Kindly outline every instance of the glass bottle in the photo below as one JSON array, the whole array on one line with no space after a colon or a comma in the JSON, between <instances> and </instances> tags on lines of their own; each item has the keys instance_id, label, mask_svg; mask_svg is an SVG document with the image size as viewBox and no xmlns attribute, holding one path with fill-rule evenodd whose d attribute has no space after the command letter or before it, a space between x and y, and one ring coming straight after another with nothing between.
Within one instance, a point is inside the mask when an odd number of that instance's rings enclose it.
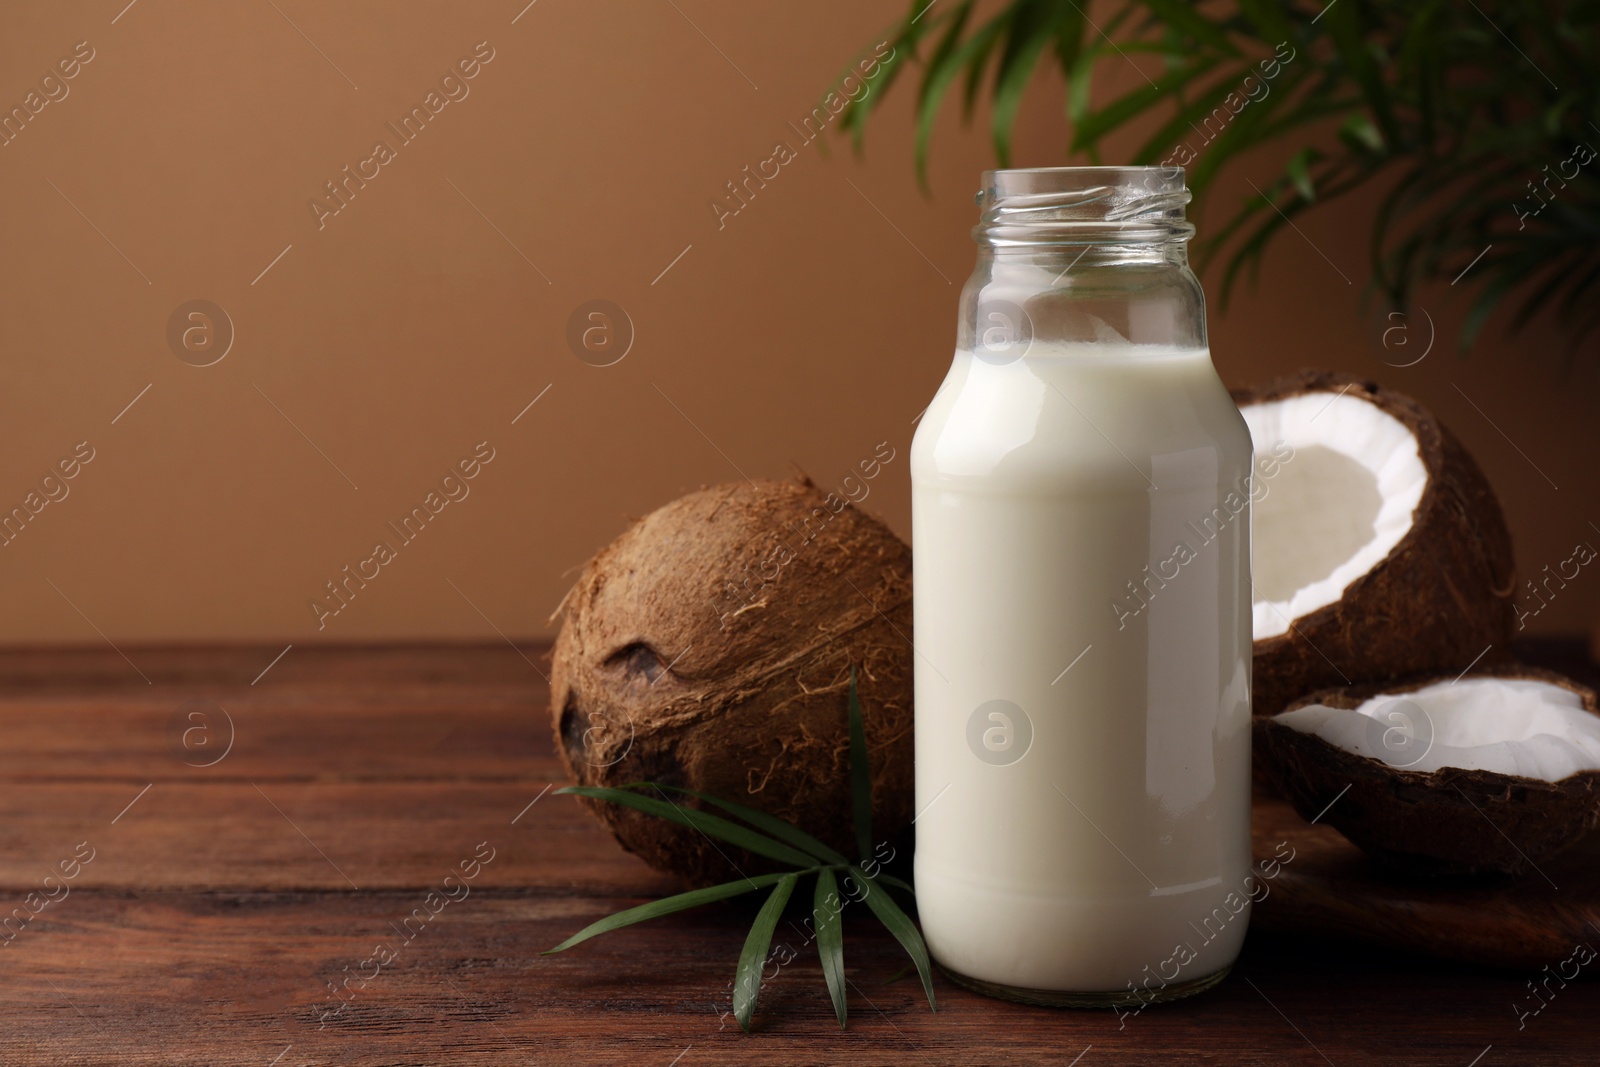
<instances>
[{"instance_id":1,"label":"glass bottle","mask_svg":"<svg viewBox=\"0 0 1600 1067\"><path fill-rule=\"evenodd\" d=\"M963 291L955 362L918 426L912 449L917 829L916 892L929 950L953 980L991 994L1041 1004L1132 1007L1198 992L1223 978L1241 948L1252 900L1266 891L1250 871L1251 436L1209 360L1202 291L1186 260L1188 190L1180 167L1087 167L989 171L984 175L976 268Z\"/></svg>"}]
</instances>

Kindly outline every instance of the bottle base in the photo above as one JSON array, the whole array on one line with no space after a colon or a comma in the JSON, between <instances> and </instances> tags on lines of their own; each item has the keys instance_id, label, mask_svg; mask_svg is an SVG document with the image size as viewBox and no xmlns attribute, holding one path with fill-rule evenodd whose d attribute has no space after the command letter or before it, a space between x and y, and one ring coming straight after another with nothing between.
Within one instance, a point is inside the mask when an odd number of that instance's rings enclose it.
<instances>
[{"instance_id":1,"label":"bottle base","mask_svg":"<svg viewBox=\"0 0 1600 1067\"><path fill-rule=\"evenodd\" d=\"M1157 990L1136 990L1079 992L1059 990L1044 990L1004 985L966 976L940 965L939 970L955 984L990 997L1025 1004L1049 1007L1108 1009L1143 1006L1177 1000L1201 993L1220 983L1233 969L1230 964L1216 972L1184 982L1168 984Z\"/></svg>"}]
</instances>

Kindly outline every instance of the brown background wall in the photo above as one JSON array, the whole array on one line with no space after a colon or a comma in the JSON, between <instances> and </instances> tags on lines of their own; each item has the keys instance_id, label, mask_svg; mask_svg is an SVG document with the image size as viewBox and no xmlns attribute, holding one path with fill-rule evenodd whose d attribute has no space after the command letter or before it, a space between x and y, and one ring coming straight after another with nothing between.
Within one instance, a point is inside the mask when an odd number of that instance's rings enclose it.
<instances>
[{"instance_id":1,"label":"brown background wall","mask_svg":"<svg viewBox=\"0 0 1600 1067\"><path fill-rule=\"evenodd\" d=\"M896 87L860 161L836 142L826 155L792 131L845 61L902 11L899 0L799 5L700 0L314 4L305 0L101 0L7 9L0 37L0 102L9 110L80 40L95 56L0 154L0 507L19 505L54 463L87 439L95 457L0 555L0 641L19 642L268 638L289 640L540 635L578 565L636 516L699 484L803 470L834 483L885 439L898 451L864 504L907 532L910 422L934 391L949 360L958 287L969 269L977 171L991 163L986 137L946 115L936 140L931 198L917 192L910 165L910 90ZM1447 288L1423 298L1439 335L1423 362L1397 370L1427 343L1427 324L1411 323L1412 349L1384 351L1378 314L1361 310L1368 200L1317 211L1273 249L1259 288L1211 318L1215 360L1231 385L1314 364L1371 375L1428 403L1468 442L1502 494L1525 573L1566 558L1580 539L1600 543L1593 359L1563 376L1551 334L1492 339L1462 362L1453 345L1463 301ZM307 603L485 439L495 454L469 487L321 632ZM359 159L458 61L486 40L494 58L321 229L307 203ZM621 305L636 333L626 359L603 369L576 359L564 340L570 314L593 298ZM221 305L236 333L225 359L205 368L181 362L166 340L169 315L194 298ZM1019 164L1066 163L1057 87L1040 82L1022 119ZM785 140L798 156L720 230L708 201ZM1585 573L1531 624L1539 632L1587 630L1600 602L1600 574ZM1107 87L1125 87L1138 74L1106 65ZM1233 201L1247 188L1236 175L1220 199ZM1258 181L1282 161L1258 159Z\"/></svg>"}]
</instances>

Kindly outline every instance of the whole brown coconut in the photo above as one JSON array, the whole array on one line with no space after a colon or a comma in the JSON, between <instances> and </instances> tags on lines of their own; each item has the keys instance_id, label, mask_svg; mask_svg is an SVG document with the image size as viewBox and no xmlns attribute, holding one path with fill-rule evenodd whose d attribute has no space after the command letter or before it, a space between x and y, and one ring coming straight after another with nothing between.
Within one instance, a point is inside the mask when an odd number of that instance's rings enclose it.
<instances>
[{"instance_id":1,"label":"whole brown coconut","mask_svg":"<svg viewBox=\"0 0 1600 1067\"><path fill-rule=\"evenodd\" d=\"M1302 694L1336 685L1385 680L1434 672L1459 672L1475 662L1491 664L1508 656L1514 613L1514 567L1510 537L1499 504L1479 467L1454 435L1416 401L1369 381L1330 372L1304 371L1265 386L1233 392L1241 409L1319 393L1314 412L1325 411L1319 395L1328 394L1329 404L1365 401L1398 420L1414 437L1427 478L1408 529L1388 554L1347 585L1336 599L1290 620L1286 631L1254 641L1253 713L1273 715ZM1258 530L1254 553L1258 566L1271 549ZM1258 456L1273 443L1256 440Z\"/></svg>"},{"instance_id":2,"label":"whole brown coconut","mask_svg":"<svg viewBox=\"0 0 1600 1067\"><path fill-rule=\"evenodd\" d=\"M886 526L807 480L740 482L696 491L642 518L590 562L564 602L565 621L553 651L552 711L559 752L578 783L600 787L647 781L699 791L754 807L799 826L848 855L855 855L848 774L848 684L855 667L872 770L874 836L885 840L909 826L913 804L911 551ZM698 885L774 868L772 862L633 809L583 799L624 847L657 868ZM677 803L700 808L695 799L669 793Z\"/></svg>"},{"instance_id":3,"label":"whole brown coconut","mask_svg":"<svg viewBox=\"0 0 1600 1067\"><path fill-rule=\"evenodd\" d=\"M1274 718L1254 719L1254 745L1259 768L1305 819L1327 822L1382 864L1413 875L1523 874L1575 843L1600 824L1600 771L1583 771L1555 781L1448 766L1425 772L1391 765L1382 759L1352 752ZM1312 705L1351 710L1378 695L1402 697L1453 678L1447 675L1398 683L1345 687L1312 694L1292 703L1287 712ZM1510 662L1462 676L1466 680L1535 681L1573 693L1587 713L1598 714L1595 692L1561 675ZM1385 747L1384 727L1403 718L1378 719L1366 739L1379 752Z\"/></svg>"}]
</instances>

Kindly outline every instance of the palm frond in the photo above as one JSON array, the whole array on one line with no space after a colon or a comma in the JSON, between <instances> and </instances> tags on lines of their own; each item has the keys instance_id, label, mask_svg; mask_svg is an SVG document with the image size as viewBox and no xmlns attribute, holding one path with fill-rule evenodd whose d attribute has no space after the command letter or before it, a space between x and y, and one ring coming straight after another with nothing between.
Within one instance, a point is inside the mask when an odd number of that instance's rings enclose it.
<instances>
[{"instance_id":1,"label":"palm frond","mask_svg":"<svg viewBox=\"0 0 1600 1067\"><path fill-rule=\"evenodd\" d=\"M1281 179L1239 207L1209 238L1199 261L1220 263L1224 304L1243 272L1253 273L1289 218L1375 182L1386 183L1370 239L1371 287L1401 305L1424 283L1454 281L1462 266L1485 247L1495 247L1461 284L1474 296L1464 336L1473 339L1505 296L1521 294L1509 329L1551 317L1575 344L1597 327L1585 301L1600 281L1600 121L1600 5L1593 0L1344 0L1332 4L1288 5L1276 0L1240 0L1225 6L1174 0L1126 0L1107 18L1091 23L1080 0L1009 0L980 21L973 0L946 3L932 15L927 0L915 0L894 41L922 69L915 148L916 169L923 182L936 119L954 83L964 80L963 109L968 118L987 84L995 158L1010 166L1013 128L1023 96L1043 65L1054 64L1066 84L1067 154L1101 163L1112 137L1140 133L1132 163L1178 162L1188 167L1198 215L1221 172L1246 155L1268 152L1283 170ZM1107 62L1139 67L1139 83L1114 97L1095 92ZM841 125L859 139L870 108L857 104ZM916 45L934 35L938 45L924 57Z\"/></svg>"}]
</instances>

